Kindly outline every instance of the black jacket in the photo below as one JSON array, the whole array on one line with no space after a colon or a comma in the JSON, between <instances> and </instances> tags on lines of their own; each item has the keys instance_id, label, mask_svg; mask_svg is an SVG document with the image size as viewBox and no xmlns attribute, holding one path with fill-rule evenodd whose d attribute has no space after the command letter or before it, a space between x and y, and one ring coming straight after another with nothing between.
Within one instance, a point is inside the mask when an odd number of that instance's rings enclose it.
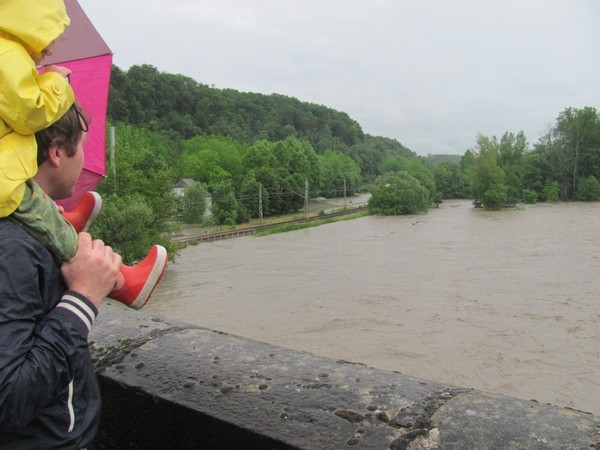
<instances>
[{"instance_id":1,"label":"black jacket","mask_svg":"<svg viewBox=\"0 0 600 450\"><path fill-rule=\"evenodd\" d=\"M0 449L81 449L91 442L97 431L100 409L100 394L87 344L88 334L98 312L94 305L78 293L67 290L60 272L60 262L42 245L9 219L0 219Z\"/></svg>"}]
</instances>

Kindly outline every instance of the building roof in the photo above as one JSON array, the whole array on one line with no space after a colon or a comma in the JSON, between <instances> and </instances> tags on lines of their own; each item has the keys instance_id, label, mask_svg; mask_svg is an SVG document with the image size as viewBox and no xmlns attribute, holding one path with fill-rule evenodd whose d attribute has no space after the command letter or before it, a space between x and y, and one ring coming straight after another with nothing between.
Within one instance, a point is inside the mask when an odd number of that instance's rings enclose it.
<instances>
[{"instance_id":1,"label":"building roof","mask_svg":"<svg viewBox=\"0 0 600 450\"><path fill-rule=\"evenodd\" d=\"M196 185L197 184L196 181L190 178L181 178L175 185L175 187L180 188L191 187Z\"/></svg>"}]
</instances>

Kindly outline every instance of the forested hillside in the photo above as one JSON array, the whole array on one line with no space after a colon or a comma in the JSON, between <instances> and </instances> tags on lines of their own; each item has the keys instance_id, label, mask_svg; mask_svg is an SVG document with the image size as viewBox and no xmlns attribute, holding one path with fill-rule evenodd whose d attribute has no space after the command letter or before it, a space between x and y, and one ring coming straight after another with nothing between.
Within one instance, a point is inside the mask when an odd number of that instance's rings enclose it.
<instances>
[{"instance_id":1,"label":"forested hillside","mask_svg":"<svg viewBox=\"0 0 600 450\"><path fill-rule=\"evenodd\" d=\"M377 175L380 164L390 155L411 157L416 154L395 140L383 137L375 137L364 133L360 125L345 113L320 105L305 102L283 95L240 92L232 89L219 89L199 83L187 76L159 72L153 65L132 66L127 72L113 66L108 114L112 121L139 126L155 131L168 131L174 139L188 139L201 134L223 136L247 145L263 140L274 142L286 139L291 136L309 142L318 155L330 150L340 152L351 157L360 167L363 177L372 178Z\"/></svg>"}]
</instances>

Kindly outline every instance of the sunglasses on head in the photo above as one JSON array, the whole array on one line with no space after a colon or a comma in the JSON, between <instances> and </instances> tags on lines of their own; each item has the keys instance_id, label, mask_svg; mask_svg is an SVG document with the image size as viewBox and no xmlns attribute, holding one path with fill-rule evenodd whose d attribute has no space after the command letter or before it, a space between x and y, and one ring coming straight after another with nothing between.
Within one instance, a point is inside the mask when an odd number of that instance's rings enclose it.
<instances>
[{"instance_id":1,"label":"sunglasses on head","mask_svg":"<svg viewBox=\"0 0 600 450\"><path fill-rule=\"evenodd\" d=\"M89 128L89 126L88 122L80 110L76 105L75 110L77 115L79 119L80 127L82 132L88 132Z\"/></svg>"}]
</instances>

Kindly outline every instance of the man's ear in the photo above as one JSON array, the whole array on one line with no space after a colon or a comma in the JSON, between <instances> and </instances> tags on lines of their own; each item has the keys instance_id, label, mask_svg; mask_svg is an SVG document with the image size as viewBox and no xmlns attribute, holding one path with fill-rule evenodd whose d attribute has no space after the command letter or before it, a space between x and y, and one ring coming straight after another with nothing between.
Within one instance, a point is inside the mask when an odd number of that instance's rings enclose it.
<instances>
[{"instance_id":1,"label":"man's ear","mask_svg":"<svg viewBox=\"0 0 600 450\"><path fill-rule=\"evenodd\" d=\"M62 146L57 143L58 142L53 142L49 147L47 151L47 155L46 162L55 167L60 166L62 158L64 157L64 152Z\"/></svg>"}]
</instances>

